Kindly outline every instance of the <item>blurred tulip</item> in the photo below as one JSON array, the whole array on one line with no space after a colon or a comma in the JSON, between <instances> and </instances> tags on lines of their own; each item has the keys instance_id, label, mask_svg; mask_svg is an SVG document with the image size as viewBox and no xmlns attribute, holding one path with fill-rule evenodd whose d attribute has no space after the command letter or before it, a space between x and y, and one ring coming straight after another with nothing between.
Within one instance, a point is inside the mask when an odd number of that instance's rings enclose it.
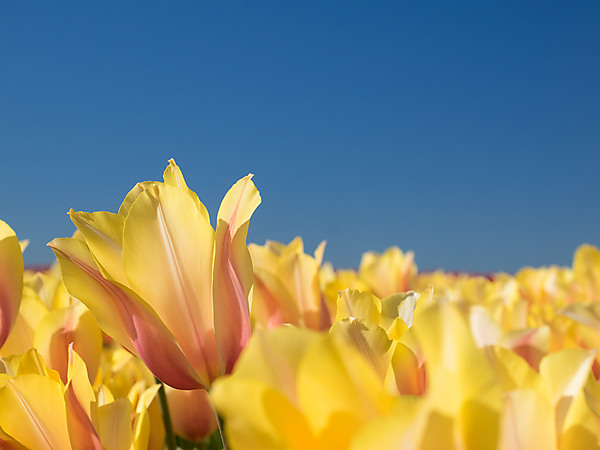
<instances>
[{"instance_id":1,"label":"blurred tulip","mask_svg":"<svg viewBox=\"0 0 600 450\"><path fill-rule=\"evenodd\" d=\"M319 284L319 271L323 256L325 242L321 243L316 250L314 257L305 254L302 239L298 237L286 245L273 241L269 241L263 246L250 243L249 247L254 266L254 292L252 308L252 316L256 323L265 328L273 328L283 324L292 324L315 330L321 330L328 329L331 324L330 313L321 295Z\"/></svg>"},{"instance_id":2,"label":"blurred tulip","mask_svg":"<svg viewBox=\"0 0 600 450\"><path fill-rule=\"evenodd\" d=\"M94 381L99 368L102 345L102 333L94 317L82 304L78 303L65 308L58 309L45 315L36 328L33 343L49 367L59 372L63 381L67 383L68 351L70 344L85 362L90 382Z\"/></svg>"},{"instance_id":3,"label":"blurred tulip","mask_svg":"<svg viewBox=\"0 0 600 450\"><path fill-rule=\"evenodd\" d=\"M364 254L360 262L359 277L368 284L371 292L381 298L397 293L409 291L414 288L414 283L417 272L417 268L414 262L414 253L411 251L404 253L397 247L393 247L386 250L382 255L374 252L368 252Z\"/></svg>"},{"instance_id":4,"label":"blurred tulip","mask_svg":"<svg viewBox=\"0 0 600 450\"><path fill-rule=\"evenodd\" d=\"M219 412L224 418L226 438L233 448L238 449L344 449L361 427L389 412L394 401L384 390L382 384L370 365L354 347L333 336L293 327L281 327L276 329L257 332L238 363L232 376L216 381L211 391L211 396Z\"/></svg>"},{"instance_id":5,"label":"blurred tulip","mask_svg":"<svg viewBox=\"0 0 600 450\"><path fill-rule=\"evenodd\" d=\"M166 386L165 390L172 423L174 432L179 436L191 442L200 442L207 438L217 430L218 426L213 406L207 391L203 389L191 390L177 390Z\"/></svg>"}]
</instances>

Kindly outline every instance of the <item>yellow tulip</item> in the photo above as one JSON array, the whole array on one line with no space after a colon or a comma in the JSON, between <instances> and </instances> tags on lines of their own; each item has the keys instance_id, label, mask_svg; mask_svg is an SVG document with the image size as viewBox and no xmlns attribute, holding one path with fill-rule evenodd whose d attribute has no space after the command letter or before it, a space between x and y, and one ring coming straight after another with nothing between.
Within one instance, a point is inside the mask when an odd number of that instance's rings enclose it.
<instances>
[{"instance_id":1,"label":"yellow tulip","mask_svg":"<svg viewBox=\"0 0 600 450\"><path fill-rule=\"evenodd\" d=\"M417 272L417 268L414 262L414 253L410 251L405 253L397 247L391 247L381 254L373 252L368 252L364 254L361 260L359 270L359 277L370 286L370 292L381 298L389 296L396 293L405 292L413 288Z\"/></svg>"},{"instance_id":2,"label":"yellow tulip","mask_svg":"<svg viewBox=\"0 0 600 450\"><path fill-rule=\"evenodd\" d=\"M13 230L5 222L0 220L0 348L5 343L16 320L21 300L23 285L23 277L24 267L20 244Z\"/></svg>"},{"instance_id":3,"label":"yellow tulip","mask_svg":"<svg viewBox=\"0 0 600 450\"><path fill-rule=\"evenodd\" d=\"M393 400L384 390L381 381L370 365L354 347L333 336L293 327L281 327L271 330L257 332L238 363L232 376L216 382L211 391L211 396L219 412L224 418L226 438L234 449L346 449L353 436L361 427L391 411Z\"/></svg>"},{"instance_id":4,"label":"yellow tulip","mask_svg":"<svg viewBox=\"0 0 600 450\"><path fill-rule=\"evenodd\" d=\"M315 330L321 330L328 329L331 324L330 313L322 298L319 285L319 272L325 245L323 241L316 250L314 258L304 252L304 246L301 238L297 237L287 245L273 241L269 241L263 246L249 244L254 266L254 292L252 310L252 316L256 323L265 328L273 328L283 324L292 324Z\"/></svg>"},{"instance_id":5,"label":"yellow tulip","mask_svg":"<svg viewBox=\"0 0 600 450\"><path fill-rule=\"evenodd\" d=\"M249 299L253 280L252 263L246 244L249 219L260 202L260 196L249 175L238 181L225 196L218 213L216 232L211 226L206 208L189 188L175 162L171 160L164 174L164 183L150 182L138 183L125 198L117 214L105 212L86 213L70 211L71 218L81 233L82 238L55 239L49 244L59 259L65 284L72 295L87 305L104 331L125 347L139 356L155 375L167 384L179 389L195 389L208 386L220 375L230 373L236 360L250 338Z\"/></svg>"},{"instance_id":6,"label":"yellow tulip","mask_svg":"<svg viewBox=\"0 0 600 450\"><path fill-rule=\"evenodd\" d=\"M140 389L128 398L114 398L108 390L99 385L98 395L90 384L85 362L73 349L72 343L68 349L68 369L67 384L63 383L58 373L48 368L36 349L32 349L9 363L11 373L0 373L0 426L5 436L0 434L0 441L15 442L32 449L89 449L100 450L104 448L129 450L149 448L150 428L148 409L156 394L159 385L154 385L146 389Z\"/></svg>"}]
</instances>

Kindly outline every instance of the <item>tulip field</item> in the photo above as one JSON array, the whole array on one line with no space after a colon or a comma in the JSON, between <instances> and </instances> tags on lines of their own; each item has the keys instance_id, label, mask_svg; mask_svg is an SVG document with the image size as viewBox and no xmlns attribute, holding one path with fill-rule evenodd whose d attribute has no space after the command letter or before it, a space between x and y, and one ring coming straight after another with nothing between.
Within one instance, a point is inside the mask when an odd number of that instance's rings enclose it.
<instances>
[{"instance_id":1,"label":"tulip field","mask_svg":"<svg viewBox=\"0 0 600 450\"><path fill-rule=\"evenodd\" d=\"M215 224L198 195L189 189L179 167L170 159L162 180L136 183L113 212L68 212L77 230L72 237L59 237L48 243L58 261L45 271L24 268L25 237L0 220L0 449L196 449L269 450L516 449L599 449L600 413L600 250L586 243L575 249L571 267L525 267L513 274L497 273L484 276L439 271L419 273L412 253L393 247L382 253L365 252L356 270L339 270L324 261L325 242L309 253L299 237L288 243L247 244L247 233L261 198L250 174L236 182L222 199Z\"/></svg>"}]
</instances>

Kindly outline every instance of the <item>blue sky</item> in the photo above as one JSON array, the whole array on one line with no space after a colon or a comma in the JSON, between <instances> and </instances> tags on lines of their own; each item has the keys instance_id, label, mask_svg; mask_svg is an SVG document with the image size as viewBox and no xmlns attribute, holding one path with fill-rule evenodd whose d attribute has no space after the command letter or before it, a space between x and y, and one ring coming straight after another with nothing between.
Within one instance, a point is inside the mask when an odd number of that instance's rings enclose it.
<instances>
[{"instance_id":1,"label":"blue sky","mask_svg":"<svg viewBox=\"0 0 600 450\"><path fill-rule=\"evenodd\" d=\"M27 264L51 262L54 256L44 245L54 237L69 236L74 228L66 213L68 209L116 211L125 194L138 181L160 178L169 158L174 157L214 218L222 196L236 180L251 171L264 200L250 224L249 242L288 241L300 234L311 252L323 238L328 241L325 257L338 267L357 267L363 252L395 246L415 251L418 268L477 271L512 271L526 265L570 264L574 249L584 241L600 246L600 32L600 2L189 2L6 2L0 4L0 152L3 161L0 182L0 217L31 243L24 256Z\"/></svg>"}]
</instances>

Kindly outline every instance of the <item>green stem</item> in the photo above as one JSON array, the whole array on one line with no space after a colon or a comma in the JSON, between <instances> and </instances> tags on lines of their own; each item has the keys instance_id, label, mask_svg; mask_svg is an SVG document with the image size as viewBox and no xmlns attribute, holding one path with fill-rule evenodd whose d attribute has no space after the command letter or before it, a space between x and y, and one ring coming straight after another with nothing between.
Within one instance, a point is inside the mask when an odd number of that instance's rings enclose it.
<instances>
[{"instance_id":1,"label":"green stem","mask_svg":"<svg viewBox=\"0 0 600 450\"><path fill-rule=\"evenodd\" d=\"M228 450L228 448L224 433L223 424L222 420L218 414L214 405L215 404L211 401L216 419L220 436L221 437L222 445L223 450Z\"/></svg>"},{"instance_id":2,"label":"green stem","mask_svg":"<svg viewBox=\"0 0 600 450\"><path fill-rule=\"evenodd\" d=\"M177 450L176 438L174 433L166 396L164 384L159 380L155 377L156 382L160 384L160 388L158 392L158 396L165 430L165 443L168 450Z\"/></svg>"}]
</instances>

